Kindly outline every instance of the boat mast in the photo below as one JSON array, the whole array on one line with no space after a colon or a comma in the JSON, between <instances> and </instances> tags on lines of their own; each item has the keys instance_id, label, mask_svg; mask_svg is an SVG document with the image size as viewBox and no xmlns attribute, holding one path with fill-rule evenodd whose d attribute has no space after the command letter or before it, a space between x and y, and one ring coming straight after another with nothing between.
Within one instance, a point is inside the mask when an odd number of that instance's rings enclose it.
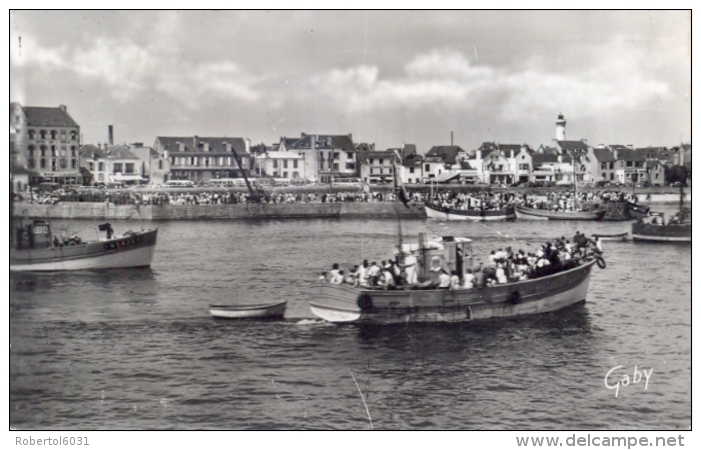
<instances>
[{"instance_id":1,"label":"boat mast","mask_svg":"<svg viewBox=\"0 0 701 450\"><path fill-rule=\"evenodd\" d=\"M237 164L239 168L249 191L251 201L255 203L260 203L261 201L260 195L258 191L254 191L248 178L243 167L242 162L240 158L235 149L232 148L232 153Z\"/></svg>"}]
</instances>

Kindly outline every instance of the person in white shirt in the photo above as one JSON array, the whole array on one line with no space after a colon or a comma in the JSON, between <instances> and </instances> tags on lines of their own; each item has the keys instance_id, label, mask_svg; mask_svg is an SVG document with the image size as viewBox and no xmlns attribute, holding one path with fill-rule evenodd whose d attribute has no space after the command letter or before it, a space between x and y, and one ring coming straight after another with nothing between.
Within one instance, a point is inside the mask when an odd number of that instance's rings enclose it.
<instances>
[{"instance_id":1,"label":"person in white shirt","mask_svg":"<svg viewBox=\"0 0 701 450\"><path fill-rule=\"evenodd\" d=\"M381 270L377 263L373 261L369 268L368 268L366 276L367 276L368 281L371 286L376 285L380 275L381 275Z\"/></svg>"},{"instance_id":2,"label":"person in white shirt","mask_svg":"<svg viewBox=\"0 0 701 450\"><path fill-rule=\"evenodd\" d=\"M495 275L499 284L506 284L507 280L504 269L502 264L498 264Z\"/></svg>"},{"instance_id":3,"label":"person in white shirt","mask_svg":"<svg viewBox=\"0 0 701 450\"><path fill-rule=\"evenodd\" d=\"M452 271L452 274L450 278L451 282L450 290L451 289L455 289L460 287L460 279L458 275L457 276L457 271Z\"/></svg>"},{"instance_id":4,"label":"person in white shirt","mask_svg":"<svg viewBox=\"0 0 701 450\"><path fill-rule=\"evenodd\" d=\"M336 275L332 278L331 283L334 284L343 284L345 278L344 276L344 272L345 271L341 270L336 273Z\"/></svg>"},{"instance_id":5,"label":"person in white shirt","mask_svg":"<svg viewBox=\"0 0 701 450\"><path fill-rule=\"evenodd\" d=\"M367 273L369 267L368 262L367 260L364 260L362 265L359 267L358 274L358 282L360 286L368 286L369 284L368 280Z\"/></svg>"},{"instance_id":6,"label":"person in white shirt","mask_svg":"<svg viewBox=\"0 0 701 450\"><path fill-rule=\"evenodd\" d=\"M449 289L451 286L451 278L447 273L445 270L441 270L438 279L438 287L442 289Z\"/></svg>"},{"instance_id":7,"label":"person in white shirt","mask_svg":"<svg viewBox=\"0 0 701 450\"><path fill-rule=\"evenodd\" d=\"M405 254L404 261L404 268L406 275L406 280L409 285L417 284L417 272L416 267L417 259L414 255L410 254Z\"/></svg>"},{"instance_id":8,"label":"person in white shirt","mask_svg":"<svg viewBox=\"0 0 701 450\"><path fill-rule=\"evenodd\" d=\"M463 288L467 289L471 289L474 288L474 274L473 274L471 269L467 269L465 276L464 274Z\"/></svg>"}]
</instances>

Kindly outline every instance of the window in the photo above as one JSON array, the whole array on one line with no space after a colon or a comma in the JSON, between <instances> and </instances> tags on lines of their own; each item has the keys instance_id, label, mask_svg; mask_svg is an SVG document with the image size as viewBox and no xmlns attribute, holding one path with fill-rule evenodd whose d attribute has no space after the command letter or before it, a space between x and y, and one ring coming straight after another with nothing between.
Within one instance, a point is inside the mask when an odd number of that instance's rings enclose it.
<instances>
[{"instance_id":1,"label":"window","mask_svg":"<svg viewBox=\"0 0 701 450\"><path fill-rule=\"evenodd\" d=\"M374 159L373 158L369 158L369 164L373 164L374 163Z\"/></svg>"},{"instance_id":2,"label":"window","mask_svg":"<svg viewBox=\"0 0 701 450\"><path fill-rule=\"evenodd\" d=\"M159 160L159 162L158 166L159 170L162 170L163 168L163 161L161 160Z\"/></svg>"},{"instance_id":3,"label":"window","mask_svg":"<svg viewBox=\"0 0 701 450\"><path fill-rule=\"evenodd\" d=\"M113 163L113 169L112 173L122 173L123 169L122 168L122 163Z\"/></svg>"},{"instance_id":4,"label":"window","mask_svg":"<svg viewBox=\"0 0 701 450\"><path fill-rule=\"evenodd\" d=\"M28 148L28 155L30 158L34 156L34 152L35 148L33 145L29 145Z\"/></svg>"},{"instance_id":5,"label":"window","mask_svg":"<svg viewBox=\"0 0 701 450\"><path fill-rule=\"evenodd\" d=\"M88 170L90 171L94 171L94 162L88 162Z\"/></svg>"},{"instance_id":6,"label":"window","mask_svg":"<svg viewBox=\"0 0 701 450\"><path fill-rule=\"evenodd\" d=\"M77 138L77 131L73 130L70 132L70 136L71 140L76 140Z\"/></svg>"},{"instance_id":7,"label":"window","mask_svg":"<svg viewBox=\"0 0 701 450\"><path fill-rule=\"evenodd\" d=\"M383 165L384 161L383 158L379 158L379 164L382 165Z\"/></svg>"},{"instance_id":8,"label":"window","mask_svg":"<svg viewBox=\"0 0 701 450\"><path fill-rule=\"evenodd\" d=\"M430 172L430 164L425 164L425 169L423 169L427 172Z\"/></svg>"},{"instance_id":9,"label":"window","mask_svg":"<svg viewBox=\"0 0 701 450\"><path fill-rule=\"evenodd\" d=\"M66 130L64 129L62 129L61 131L60 129L61 139L65 139L66 134Z\"/></svg>"},{"instance_id":10,"label":"window","mask_svg":"<svg viewBox=\"0 0 701 450\"><path fill-rule=\"evenodd\" d=\"M273 167L275 170L278 166L278 161L275 159L273 159Z\"/></svg>"},{"instance_id":11,"label":"window","mask_svg":"<svg viewBox=\"0 0 701 450\"><path fill-rule=\"evenodd\" d=\"M51 169L52 171L56 171L57 169L56 161L57 160L53 159L51 161Z\"/></svg>"},{"instance_id":12,"label":"window","mask_svg":"<svg viewBox=\"0 0 701 450\"><path fill-rule=\"evenodd\" d=\"M414 172L414 167L411 167L409 171L412 175Z\"/></svg>"},{"instance_id":13,"label":"window","mask_svg":"<svg viewBox=\"0 0 701 450\"><path fill-rule=\"evenodd\" d=\"M604 170L607 168L607 164L604 162L605 163L601 163L601 169Z\"/></svg>"},{"instance_id":14,"label":"window","mask_svg":"<svg viewBox=\"0 0 701 450\"><path fill-rule=\"evenodd\" d=\"M34 159L33 158L29 158L27 164L27 165L29 169L33 169L34 168L36 163Z\"/></svg>"},{"instance_id":15,"label":"window","mask_svg":"<svg viewBox=\"0 0 701 450\"><path fill-rule=\"evenodd\" d=\"M56 130L51 130L50 132L50 136L52 140L56 139Z\"/></svg>"},{"instance_id":16,"label":"window","mask_svg":"<svg viewBox=\"0 0 701 450\"><path fill-rule=\"evenodd\" d=\"M615 162L610 162L609 165L609 169L612 170L615 168Z\"/></svg>"},{"instance_id":17,"label":"window","mask_svg":"<svg viewBox=\"0 0 701 450\"><path fill-rule=\"evenodd\" d=\"M333 152L333 157L334 159L338 159L339 157L339 152Z\"/></svg>"},{"instance_id":18,"label":"window","mask_svg":"<svg viewBox=\"0 0 701 450\"><path fill-rule=\"evenodd\" d=\"M296 168L294 169L298 168L298 160L293 160L293 168Z\"/></svg>"},{"instance_id":19,"label":"window","mask_svg":"<svg viewBox=\"0 0 701 450\"><path fill-rule=\"evenodd\" d=\"M347 156L347 159L353 159L353 155L352 152L346 152Z\"/></svg>"},{"instance_id":20,"label":"window","mask_svg":"<svg viewBox=\"0 0 701 450\"><path fill-rule=\"evenodd\" d=\"M614 173L610 173L610 180L614 180Z\"/></svg>"},{"instance_id":21,"label":"window","mask_svg":"<svg viewBox=\"0 0 701 450\"><path fill-rule=\"evenodd\" d=\"M56 156L56 147L55 145L51 145L51 156Z\"/></svg>"},{"instance_id":22,"label":"window","mask_svg":"<svg viewBox=\"0 0 701 450\"><path fill-rule=\"evenodd\" d=\"M345 165L346 170L355 170L355 163L353 162L346 162Z\"/></svg>"},{"instance_id":23,"label":"window","mask_svg":"<svg viewBox=\"0 0 701 450\"><path fill-rule=\"evenodd\" d=\"M383 168L379 168L379 174L383 174Z\"/></svg>"},{"instance_id":24,"label":"window","mask_svg":"<svg viewBox=\"0 0 701 450\"><path fill-rule=\"evenodd\" d=\"M519 164L519 170L528 170L529 167L528 164Z\"/></svg>"},{"instance_id":25,"label":"window","mask_svg":"<svg viewBox=\"0 0 701 450\"><path fill-rule=\"evenodd\" d=\"M75 169L77 166L77 161L74 157L72 160L71 158L71 168Z\"/></svg>"},{"instance_id":26,"label":"window","mask_svg":"<svg viewBox=\"0 0 701 450\"><path fill-rule=\"evenodd\" d=\"M33 129L29 129L28 131L28 135L29 139L34 140L35 138L35 130Z\"/></svg>"},{"instance_id":27,"label":"window","mask_svg":"<svg viewBox=\"0 0 701 450\"><path fill-rule=\"evenodd\" d=\"M626 164L627 167L632 167L633 165L632 161L627 161Z\"/></svg>"},{"instance_id":28,"label":"window","mask_svg":"<svg viewBox=\"0 0 701 450\"><path fill-rule=\"evenodd\" d=\"M659 175L661 174L657 173L655 175L655 179L658 180L659 179Z\"/></svg>"},{"instance_id":29,"label":"window","mask_svg":"<svg viewBox=\"0 0 701 450\"><path fill-rule=\"evenodd\" d=\"M104 164L103 162L99 162L98 165L98 171L100 171L100 172L104 171Z\"/></svg>"},{"instance_id":30,"label":"window","mask_svg":"<svg viewBox=\"0 0 701 450\"><path fill-rule=\"evenodd\" d=\"M45 131L47 130L40 130L39 135L41 140L46 139L47 132Z\"/></svg>"},{"instance_id":31,"label":"window","mask_svg":"<svg viewBox=\"0 0 701 450\"><path fill-rule=\"evenodd\" d=\"M288 167L288 161L289 160L285 159L283 161L283 168L287 169ZM285 177L286 179L286 174Z\"/></svg>"},{"instance_id":32,"label":"window","mask_svg":"<svg viewBox=\"0 0 701 450\"><path fill-rule=\"evenodd\" d=\"M46 160L42 158L40 161L40 168L44 169L45 167L46 169L47 163L46 165Z\"/></svg>"},{"instance_id":33,"label":"window","mask_svg":"<svg viewBox=\"0 0 701 450\"><path fill-rule=\"evenodd\" d=\"M631 177L631 173L627 173L626 176L626 178L630 179Z\"/></svg>"},{"instance_id":34,"label":"window","mask_svg":"<svg viewBox=\"0 0 701 450\"><path fill-rule=\"evenodd\" d=\"M65 157L67 153L65 146L62 146L60 151L60 155Z\"/></svg>"},{"instance_id":35,"label":"window","mask_svg":"<svg viewBox=\"0 0 701 450\"><path fill-rule=\"evenodd\" d=\"M76 150L77 152L76 146L71 146L71 157L75 157L77 156L76 154Z\"/></svg>"},{"instance_id":36,"label":"window","mask_svg":"<svg viewBox=\"0 0 701 450\"><path fill-rule=\"evenodd\" d=\"M283 173L283 178L287 178L288 177L288 173L289 172L285 171Z\"/></svg>"},{"instance_id":37,"label":"window","mask_svg":"<svg viewBox=\"0 0 701 450\"><path fill-rule=\"evenodd\" d=\"M129 174L133 174L134 172L134 163L126 163L125 166L125 173Z\"/></svg>"}]
</instances>

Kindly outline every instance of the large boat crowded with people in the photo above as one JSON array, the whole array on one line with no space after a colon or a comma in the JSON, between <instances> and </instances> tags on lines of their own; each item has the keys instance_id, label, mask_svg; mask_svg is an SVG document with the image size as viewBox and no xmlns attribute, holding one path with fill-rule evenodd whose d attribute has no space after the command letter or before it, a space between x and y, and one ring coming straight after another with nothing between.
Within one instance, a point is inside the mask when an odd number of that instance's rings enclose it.
<instances>
[{"instance_id":1,"label":"large boat crowded with people","mask_svg":"<svg viewBox=\"0 0 701 450\"><path fill-rule=\"evenodd\" d=\"M488 266L474 266L471 239L449 236L430 238L424 233L420 234L418 244L399 244L395 250L395 257L382 267L373 262L351 269L348 276L335 265L330 273L325 273L314 288L310 305L313 314L327 321L336 323L355 322L366 324L386 324L416 322L449 322L508 317L556 311L586 300L592 267L596 264L603 269L606 264L596 243L578 232L570 242L564 239L558 239L547 243L535 253L514 252L509 248L492 253Z\"/></svg>"}]
</instances>

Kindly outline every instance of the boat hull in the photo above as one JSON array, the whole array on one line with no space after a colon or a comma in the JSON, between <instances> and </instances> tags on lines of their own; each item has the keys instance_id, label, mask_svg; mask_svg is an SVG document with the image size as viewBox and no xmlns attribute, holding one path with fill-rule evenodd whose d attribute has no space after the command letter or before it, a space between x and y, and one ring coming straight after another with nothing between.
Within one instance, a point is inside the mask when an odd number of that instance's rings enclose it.
<instances>
[{"instance_id":1,"label":"boat hull","mask_svg":"<svg viewBox=\"0 0 701 450\"><path fill-rule=\"evenodd\" d=\"M486 210L482 211L472 210L463 210L448 208L444 208L426 203L425 206L426 217L441 220L483 221L497 221L510 219L514 217L513 211L508 209L498 210Z\"/></svg>"},{"instance_id":2,"label":"boat hull","mask_svg":"<svg viewBox=\"0 0 701 450\"><path fill-rule=\"evenodd\" d=\"M248 305L244 306L234 305L210 305L210 314L216 318L236 319L257 318L280 318L284 317L287 301L275 303L256 305Z\"/></svg>"},{"instance_id":3,"label":"boat hull","mask_svg":"<svg viewBox=\"0 0 701 450\"><path fill-rule=\"evenodd\" d=\"M310 305L313 314L327 321L336 323L355 322L366 324L388 324L418 322L455 322L510 317L543 313L559 310L586 300L592 268L595 262L591 261L567 271L541 278L477 289L437 290L373 290L321 283L316 287Z\"/></svg>"},{"instance_id":4,"label":"boat hull","mask_svg":"<svg viewBox=\"0 0 701 450\"><path fill-rule=\"evenodd\" d=\"M548 210L544 210L515 206L515 212L517 219L532 220L594 220L598 221L602 219L606 212L604 211L589 211L569 212Z\"/></svg>"},{"instance_id":5,"label":"boat hull","mask_svg":"<svg viewBox=\"0 0 701 450\"><path fill-rule=\"evenodd\" d=\"M157 239L157 229L134 233L129 236L124 236L103 241L97 241L89 242L78 245L53 248L29 250L11 250L10 255L10 270L18 272L33 271L57 271L96 270L124 268L149 267L152 262Z\"/></svg>"},{"instance_id":6,"label":"boat hull","mask_svg":"<svg viewBox=\"0 0 701 450\"><path fill-rule=\"evenodd\" d=\"M649 223L632 223L632 237L634 241L667 242L691 243L691 224L662 225Z\"/></svg>"},{"instance_id":7,"label":"boat hull","mask_svg":"<svg viewBox=\"0 0 701 450\"><path fill-rule=\"evenodd\" d=\"M628 238L628 233L622 233L618 234L593 234L592 237L597 238L597 237L601 239L603 241L626 241Z\"/></svg>"}]
</instances>

